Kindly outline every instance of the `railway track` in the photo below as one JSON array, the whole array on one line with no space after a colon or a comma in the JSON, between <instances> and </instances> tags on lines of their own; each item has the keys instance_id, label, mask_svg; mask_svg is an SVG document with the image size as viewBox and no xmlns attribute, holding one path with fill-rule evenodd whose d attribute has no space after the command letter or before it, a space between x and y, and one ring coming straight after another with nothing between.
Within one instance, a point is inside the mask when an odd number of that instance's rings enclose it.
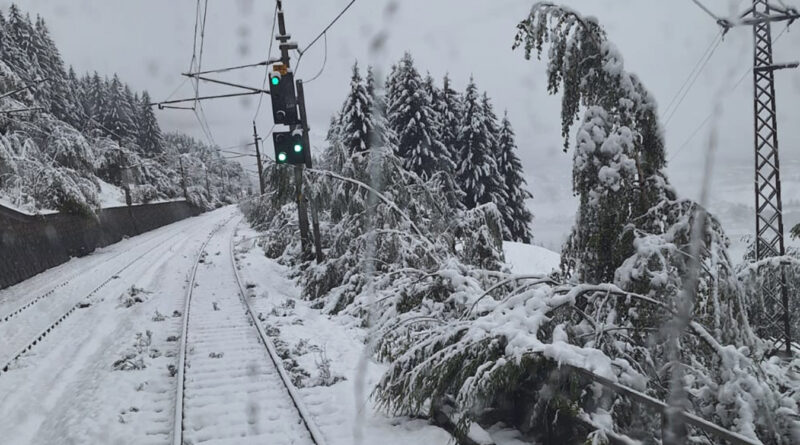
<instances>
[{"instance_id":1,"label":"railway track","mask_svg":"<svg viewBox=\"0 0 800 445\"><path fill-rule=\"evenodd\" d=\"M40 302L55 294L60 289L70 284L75 278L87 275L87 270L83 270L74 274L69 278L52 287L47 291L18 305L16 309L13 309L3 315L0 315L0 324L9 322L14 318L23 314L26 310L30 309ZM127 253L127 251L122 250L103 262L110 262ZM172 234L167 234L150 241L158 245ZM97 270L102 264L89 269L93 271Z\"/></svg>"},{"instance_id":2,"label":"railway track","mask_svg":"<svg viewBox=\"0 0 800 445\"><path fill-rule=\"evenodd\" d=\"M11 364L30 351L49 335L57 329L60 325L80 308L86 305L90 299L121 274L151 253L163 245L162 240L176 234L171 232L154 240L154 245L150 247L120 268L109 274L107 278L89 292L80 298L76 299L76 302L63 311L60 316L56 315L50 318L50 322L45 324L45 327L37 331L33 334L10 354L7 354L4 362L0 362L0 376L9 371ZM39 297L33 302L25 305L25 309L29 308L37 302L50 295L57 289L62 286L61 284ZM0 325L6 328L14 322L14 317L9 317L10 320ZM18 310L16 316L22 312ZM218 226L215 230L219 230Z\"/></svg>"},{"instance_id":3,"label":"railway track","mask_svg":"<svg viewBox=\"0 0 800 445\"><path fill-rule=\"evenodd\" d=\"M234 227L217 232L207 240L192 269L185 299L182 332L180 340L173 438L173 445L208 443L246 444L251 443L324 445L324 440L283 368L282 363L245 296L236 265L233 246ZM230 230L230 241L226 243L221 235Z\"/></svg>"}]
</instances>

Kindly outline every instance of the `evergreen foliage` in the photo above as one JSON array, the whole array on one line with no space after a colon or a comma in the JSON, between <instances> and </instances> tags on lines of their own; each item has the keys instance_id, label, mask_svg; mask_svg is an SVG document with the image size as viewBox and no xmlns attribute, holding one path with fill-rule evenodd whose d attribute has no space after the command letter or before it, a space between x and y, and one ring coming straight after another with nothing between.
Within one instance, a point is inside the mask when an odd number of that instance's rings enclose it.
<instances>
[{"instance_id":1,"label":"evergreen foliage","mask_svg":"<svg viewBox=\"0 0 800 445\"><path fill-rule=\"evenodd\" d=\"M16 90L42 80L46 80L0 101L1 109L44 108L42 112L0 114L0 196L25 210L52 209L91 215L101 204L99 195L103 181L122 188L130 185L135 203L184 197L179 161L183 159L190 176L187 180L187 197L200 206L210 208L235 201L248 184L238 164L226 162L213 148L190 138L175 135L165 138L162 134L146 91L140 97L116 75L104 80L97 72L79 77L72 67L66 68L44 20L38 16L34 22L12 3L7 18L0 11L0 92Z\"/></svg>"},{"instance_id":2,"label":"evergreen foliage","mask_svg":"<svg viewBox=\"0 0 800 445\"><path fill-rule=\"evenodd\" d=\"M459 152L459 162L457 172L457 180L464 193L464 205L468 208L473 208L481 204L494 203L499 206L505 205L505 196L504 185L500 176L493 150L497 141L492 131L494 127L486 105L479 95L476 84L471 78L464 97L463 119L460 125L457 143L457 148Z\"/></svg>"},{"instance_id":3,"label":"evergreen foliage","mask_svg":"<svg viewBox=\"0 0 800 445\"><path fill-rule=\"evenodd\" d=\"M544 45L549 45L548 62L548 90L552 93L562 92L562 131L567 149L570 129L583 105L586 109L578 133L578 142L573 155L573 187L580 200L577 219L562 255L565 272L574 275L579 282L597 283L612 281L617 267L634 252L632 232L622 230L628 223L637 219L663 199L672 200L675 196L664 175L665 159L662 132L658 125L655 101L636 76L625 71L622 56L606 38L606 33L594 19L585 19L571 9L540 3L520 25L514 47L523 47L525 57L530 58L534 51L540 58Z\"/></svg>"},{"instance_id":4,"label":"evergreen foliage","mask_svg":"<svg viewBox=\"0 0 800 445\"><path fill-rule=\"evenodd\" d=\"M530 243L533 237L530 226L533 217L525 201L534 197L526 188L526 181L523 176L523 169L519 158L516 153L517 148L513 129L506 111L501 124L497 140L498 169L500 176L505 181L504 186L506 197L506 203L501 209L508 240Z\"/></svg>"},{"instance_id":5,"label":"evergreen foliage","mask_svg":"<svg viewBox=\"0 0 800 445\"><path fill-rule=\"evenodd\" d=\"M457 147L457 141L460 123L462 119L462 107L460 95L452 87L449 75L445 75L440 93L435 97L434 108L440 117L441 123L441 140L447 149L450 159L456 160L459 159L459 153Z\"/></svg>"},{"instance_id":6,"label":"evergreen foliage","mask_svg":"<svg viewBox=\"0 0 800 445\"><path fill-rule=\"evenodd\" d=\"M437 130L437 124L431 98L426 91L423 80L414 65L411 55L406 53L387 80L388 90L387 104L388 108L389 127L397 137L398 156L403 159L407 169L414 172L423 179L429 179L438 171L454 171L454 162L450 158Z\"/></svg>"}]
</instances>

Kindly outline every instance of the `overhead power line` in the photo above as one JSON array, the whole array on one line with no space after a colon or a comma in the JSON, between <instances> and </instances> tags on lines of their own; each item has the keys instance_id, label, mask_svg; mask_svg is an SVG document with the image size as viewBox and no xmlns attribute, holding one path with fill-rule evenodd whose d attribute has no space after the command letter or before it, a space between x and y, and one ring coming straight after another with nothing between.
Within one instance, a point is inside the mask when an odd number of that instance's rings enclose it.
<instances>
[{"instance_id":1,"label":"overhead power line","mask_svg":"<svg viewBox=\"0 0 800 445\"><path fill-rule=\"evenodd\" d=\"M667 106L664 110L664 115L667 116L665 125L667 125L677 109L696 80L702 72L705 67L722 40L723 31L721 29L714 37L705 51L698 60L681 86L676 92ZM676 102L680 96L681 100L676 104Z\"/></svg>"},{"instance_id":2,"label":"overhead power line","mask_svg":"<svg viewBox=\"0 0 800 445\"><path fill-rule=\"evenodd\" d=\"M701 130L710 122L713 116L714 110L707 115L678 149L672 154L668 160L669 163L676 158L694 139ZM745 69L740 77L731 89L731 92L735 91L743 82L751 72L753 68L749 67ZM773 41L773 44L778 42L783 36L789 28L790 24L787 24L781 32L777 35Z\"/></svg>"},{"instance_id":3,"label":"overhead power line","mask_svg":"<svg viewBox=\"0 0 800 445\"><path fill-rule=\"evenodd\" d=\"M274 33L277 19L278 5L276 0L276 5L274 9L271 29L269 37L270 44L268 49L267 58L271 59L271 54L275 37ZM263 100L263 94L259 96L259 99L255 114L254 113L253 122L257 119L259 115ZM264 75L261 88L262 90L266 88L266 84L268 77L269 69L269 65L266 65L264 72Z\"/></svg>"},{"instance_id":4,"label":"overhead power line","mask_svg":"<svg viewBox=\"0 0 800 445\"><path fill-rule=\"evenodd\" d=\"M351 0L333 20L302 50L298 50L299 54L298 60L296 66L296 71L298 70L302 59L305 53L318 42L321 37L326 34L329 29L346 13L355 2L357 0Z\"/></svg>"}]
</instances>

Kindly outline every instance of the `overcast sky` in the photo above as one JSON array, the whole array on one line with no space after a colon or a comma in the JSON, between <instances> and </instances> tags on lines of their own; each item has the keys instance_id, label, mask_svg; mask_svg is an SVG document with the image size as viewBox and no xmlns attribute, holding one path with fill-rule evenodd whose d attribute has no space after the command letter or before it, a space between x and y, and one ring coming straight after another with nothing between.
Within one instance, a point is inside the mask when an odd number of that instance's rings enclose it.
<instances>
[{"instance_id":1,"label":"overcast sky","mask_svg":"<svg viewBox=\"0 0 800 445\"><path fill-rule=\"evenodd\" d=\"M530 187L536 196L531 205L537 217L534 229L539 242L555 248L570 227L576 204L571 195L571 154L561 152L560 97L547 96L543 61L525 61L521 52L511 50L516 24L526 16L534 0L398 0L394 14L386 13L387 0L359 0L327 34L327 62L321 76L306 88L313 144L319 150L331 115L339 108L346 93L352 62L370 63L369 41L381 31L389 37L377 63L391 63L410 50L421 72L429 71L438 80L448 71L457 87L462 89L472 74L480 88L488 91L498 112L507 109L518 134L518 144ZM193 93L187 83L178 89L191 60L196 0L20 0L22 9L44 16L65 60L80 72L96 70L102 74L117 73L137 90L148 89L154 100L190 97ZM731 232L745 232L752 224L753 133L752 74L732 88L752 63L752 30L743 27L729 32L665 129L671 180L682 196L697 198L703 170L703 151L711 126L703 127L689 143L683 146L718 101L724 110L718 119L719 143L710 208L719 213ZM715 22L689 0L566 0L561 2L600 20L624 56L627 70L638 74L660 103L661 115L718 32ZM266 59L274 2L270 0L209 0L203 56L204 69L256 62ZM777 83L781 153L784 170L784 201L798 201L800 180L800 69L777 72ZM204 103L213 140L224 147L250 142L257 100L228 99ZM287 27L294 38L303 48L350 0L285 0ZM158 114L162 127L205 137L192 112L164 110ZM775 62L800 61L800 24L796 24L775 43ZM299 78L311 78L321 69L326 47L322 40L303 57L298 73ZM263 70L256 68L232 73L220 78L256 86L262 83ZM724 16L747 5L748 0L704 0L710 8ZM268 97L257 120L262 135L272 127ZM231 91L207 85L201 85L202 95ZM787 226L800 218L800 211L787 215ZM785 25L775 25L773 35L777 36ZM0 0L5 9L11 3Z\"/></svg>"}]
</instances>

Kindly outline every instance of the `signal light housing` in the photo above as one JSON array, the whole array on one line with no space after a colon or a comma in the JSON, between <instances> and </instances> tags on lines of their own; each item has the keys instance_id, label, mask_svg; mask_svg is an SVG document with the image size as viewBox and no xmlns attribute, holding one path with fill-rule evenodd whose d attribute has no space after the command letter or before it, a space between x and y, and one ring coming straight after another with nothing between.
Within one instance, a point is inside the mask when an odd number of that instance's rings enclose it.
<instances>
[{"instance_id":1,"label":"signal light housing","mask_svg":"<svg viewBox=\"0 0 800 445\"><path fill-rule=\"evenodd\" d=\"M287 71L283 74L276 71L269 72L270 82L270 93L272 104L274 124L295 125L300 124L297 106L297 97L293 77L293 73Z\"/></svg>"},{"instance_id":2,"label":"signal light housing","mask_svg":"<svg viewBox=\"0 0 800 445\"><path fill-rule=\"evenodd\" d=\"M302 132L298 131L291 131L287 132L273 132L273 140L275 152L275 158L278 164L288 164L297 165L306 163L306 152L307 152L303 138Z\"/></svg>"}]
</instances>

